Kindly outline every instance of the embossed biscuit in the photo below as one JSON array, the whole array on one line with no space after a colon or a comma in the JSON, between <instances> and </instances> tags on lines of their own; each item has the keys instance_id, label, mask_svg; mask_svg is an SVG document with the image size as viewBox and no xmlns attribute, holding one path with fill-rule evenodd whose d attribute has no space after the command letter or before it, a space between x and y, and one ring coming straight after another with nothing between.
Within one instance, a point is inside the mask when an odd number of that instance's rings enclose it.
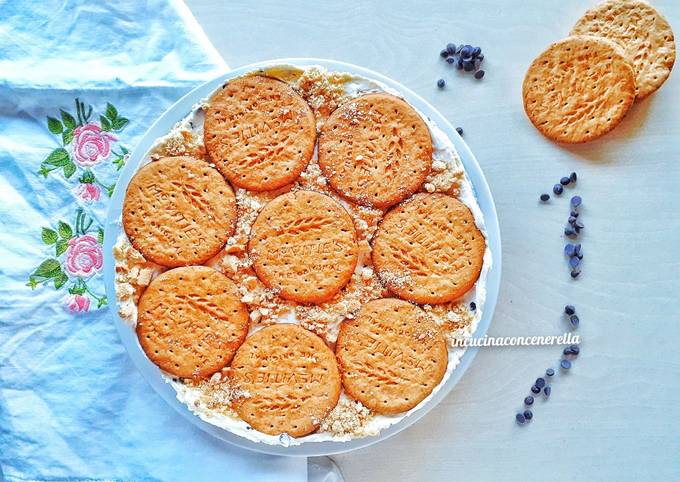
<instances>
[{"instance_id":1,"label":"embossed biscuit","mask_svg":"<svg viewBox=\"0 0 680 482\"><path fill-rule=\"evenodd\" d=\"M444 303L460 297L473 287L481 271L486 244L484 236L477 227L473 216L468 207L453 197L442 194L417 194L387 213L380 224L373 241L372 258L380 278L390 290L401 298L423 304Z\"/></svg>"},{"instance_id":2,"label":"embossed biscuit","mask_svg":"<svg viewBox=\"0 0 680 482\"><path fill-rule=\"evenodd\" d=\"M337 405L341 388L341 382L334 354L318 336L295 324L277 324L258 330L250 336L237 352L232 362L230 374L235 384L244 395L234 401L235 409L242 419L261 432L273 435L286 433L297 438L317 430L321 420Z\"/></svg>"},{"instance_id":3,"label":"embossed biscuit","mask_svg":"<svg viewBox=\"0 0 680 482\"><path fill-rule=\"evenodd\" d=\"M432 160L432 142L428 127L418 113L406 101L385 93L377 93L362 96L347 102L335 110L323 127L319 137L319 165L333 188L346 198L364 205L385 208L400 202L418 190L430 171Z\"/></svg>"},{"instance_id":4,"label":"embossed biscuit","mask_svg":"<svg viewBox=\"0 0 680 482\"><path fill-rule=\"evenodd\" d=\"M254 191L274 190L294 181L304 169L313 155L316 137L315 117L309 105L289 86L283 82L268 77L253 75L232 80L212 97L205 115L204 140L207 151L219 169L234 185Z\"/></svg>"},{"instance_id":5,"label":"embossed biscuit","mask_svg":"<svg viewBox=\"0 0 680 482\"><path fill-rule=\"evenodd\" d=\"M123 207L122 220L125 231L133 246L149 260L168 267L203 263L217 253L234 231L236 219L236 201L232 189L218 171L210 167L208 163L189 157L168 157L145 165L135 174L128 187Z\"/></svg>"},{"instance_id":6,"label":"embossed biscuit","mask_svg":"<svg viewBox=\"0 0 680 482\"><path fill-rule=\"evenodd\" d=\"M571 35L592 35L606 38L616 42L623 47L626 57L634 65L636 80L637 98L641 99L657 90L669 76L676 57L674 35L670 25L662 15L647 2L636 0L609 0L588 10L572 29Z\"/></svg>"},{"instance_id":7,"label":"embossed biscuit","mask_svg":"<svg viewBox=\"0 0 680 482\"><path fill-rule=\"evenodd\" d=\"M229 363L248 333L249 316L246 306L241 302L239 293L234 283L224 275L210 268L202 266L192 266L173 269L165 272L153 280L141 297L138 308L137 336L142 347L149 358L163 370L179 377L206 377L219 370Z\"/></svg>"},{"instance_id":8,"label":"embossed biscuit","mask_svg":"<svg viewBox=\"0 0 680 482\"><path fill-rule=\"evenodd\" d=\"M573 36L554 43L534 60L527 72L523 84L523 99L525 111L533 124L543 135L555 141L566 143L577 143L589 141L606 134L622 120L635 98L635 77L633 68L624 55L622 48L613 42L599 37L585 36Z\"/></svg>"},{"instance_id":9,"label":"embossed biscuit","mask_svg":"<svg viewBox=\"0 0 680 482\"><path fill-rule=\"evenodd\" d=\"M336 348L336 354L342 376L343 386L347 394L372 410L384 414L393 414L409 410L417 405L440 383L447 369L448 353L445 339L436 325L421 308L408 302L396 299L378 299L370 302L363 306L355 319L344 321L340 327Z\"/></svg>"},{"instance_id":10,"label":"embossed biscuit","mask_svg":"<svg viewBox=\"0 0 680 482\"><path fill-rule=\"evenodd\" d=\"M357 263L358 247L353 221L343 207L330 197L316 192L303 190L284 194L272 200L263 208L252 226L248 250L258 277L270 288L277 290L282 298L305 303L318 303L330 299L349 281Z\"/></svg>"}]
</instances>

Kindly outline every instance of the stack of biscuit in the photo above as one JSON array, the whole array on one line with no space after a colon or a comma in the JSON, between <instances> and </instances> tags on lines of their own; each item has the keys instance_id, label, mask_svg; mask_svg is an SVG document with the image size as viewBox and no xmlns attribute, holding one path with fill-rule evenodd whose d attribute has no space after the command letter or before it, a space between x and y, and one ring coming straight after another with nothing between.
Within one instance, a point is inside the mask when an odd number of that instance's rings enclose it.
<instances>
[{"instance_id":1,"label":"stack of biscuit","mask_svg":"<svg viewBox=\"0 0 680 482\"><path fill-rule=\"evenodd\" d=\"M619 124L635 100L643 99L658 89L669 76L675 60L675 43L671 27L659 12L646 2L639 0L609 0L589 10L579 19L568 37L553 44L536 58L527 71L523 85L523 101L525 110L533 125L549 139L564 143L580 143L599 138Z\"/></svg>"},{"instance_id":2,"label":"stack of biscuit","mask_svg":"<svg viewBox=\"0 0 680 482\"><path fill-rule=\"evenodd\" d=\"M123 225L130 242L147 259L169 269L153 280L139 300L136 331L143 350L163 371L178 378L206 379L228 367L229 382L239 391L232 404L238 415L255 429L270 435L285 433L297 437L312 433L338 402L341 390L376 413L395 414L414 408L442 381L448 362L447 344L440 328L418 304L446 303L461 297L473 287L481 272L486 243L468 206L449 194L420 192L432 166L432 142L427 124L405 100L381 92L356 97L339 106L324 123L317 140L316 117L307 102L285 82L261 75L250 75L230 81L211 98L205 113L204 135L205 157L165 157L141 167L129 185L123 208ZM249 231L247 253L256 277L281 299L311 305L327 302L346 287L360 260L354 221L345 206L353 205L381 210L384 215L373 240L371 265L393 297L375 298L342 323L334 352L322 338L293 322L251 330L248 309L230 277L203 265L222 251L239 217L232 186L252 192L274 191L272 200L262 207ZM318 163L333 194L301 189L295 183L312 158L318 146Z\"/></svg>"}]
</instances>

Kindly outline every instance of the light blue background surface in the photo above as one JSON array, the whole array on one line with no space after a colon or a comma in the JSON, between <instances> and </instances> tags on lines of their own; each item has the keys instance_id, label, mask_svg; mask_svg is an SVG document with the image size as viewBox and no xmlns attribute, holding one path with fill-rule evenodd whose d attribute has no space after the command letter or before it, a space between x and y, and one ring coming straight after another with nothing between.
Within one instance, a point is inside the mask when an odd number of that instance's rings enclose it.
<instances>
[{"instance_id":1,"label":"light blue background surface","mask_svg":"<svg viewBox=\"0 0 680 482\"><path fill-rule=\"evenodd\" d=\"M550 43L566 35L579 16L596 1L469 1L279 2L274 0L224 3L217 0L191 0L187 3L225 60L234 67L270 58L298 56L327 57L362 65L400 81L436 106L454 124L465 128L465 138L484 170L497 204L503 240L503 281L497 311L489 333L496 336L560 334L567 328L559 314L565 302L576 304L581 320L582 352L571 373L554 381L552 400L535 404L532 425L518 428L512 421L535 378L560 357L558 347L484 348L449 397L415 426L377 446L336 457L348 481L439 480L680 480L680 359L677 348L680 337L680 195L680 82L675 71L659 92L634 107L620 126L601 140L581 146L561 147L543 138L527 121L521 103L521 81L531 60ZM581 280L571 282L562 255L562 228L568 214L567 198L539 207L536 198L573 169L580 175L577 191L584 199L584 270ZM487 75L481 83L448 68L437 54L448 40L483 46ZM670 0L653 2L680 33L680 3ZM439 92L434 85L439 76L448 80L447 89Z\"/></svg>"}]
</instances>

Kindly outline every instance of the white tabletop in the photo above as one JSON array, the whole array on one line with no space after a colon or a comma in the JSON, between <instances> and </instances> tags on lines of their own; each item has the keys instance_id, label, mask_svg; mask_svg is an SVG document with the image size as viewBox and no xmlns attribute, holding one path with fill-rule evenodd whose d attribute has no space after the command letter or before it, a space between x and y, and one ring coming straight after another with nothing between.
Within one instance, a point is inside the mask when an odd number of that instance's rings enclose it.
<instances>
[{"instance_id":1,"label":"white tabletop","mask_svg":"<svg viewBox=\"0 0 680 482\"><path fill-rule=\"evenodd\" d=\"M520 86L527 66L542 49L567 34L575 20L595 1L514 1L310 2L189 0L188 5L230 67L278 57L323 57L355 63L388 75L416 91L466 132L464 136L484 170L497 204L503 239L503 282L490 336L560 334L567 328L560 314L565 303L575 304L581 319L582 352L569 375L556 377L550 402L537 401L530 426L518 427L513 419L535 378L560 358L560 347L483 348L462 380L444 402L412 428L374 447L335 457L348 481L441 480L554 480L679 480L680 476L680 313L680 118L680 83L677 71L656 94L634 106L618 128L597 142L571 147L557 145L542 137L524 117ZM578 192L583 198L583 275L575 282L570 279L562 250L569 195ZM438 56L439 51L448 41L482 46L486 77L479 82L450 68ZM578 187L547 205L539 205L537 197L570 171L578 171ZM680 34L680 3L670 0L653 2ZM440 76L448 82L443 92L435 87Z\"/></svg>"}]
</instances>

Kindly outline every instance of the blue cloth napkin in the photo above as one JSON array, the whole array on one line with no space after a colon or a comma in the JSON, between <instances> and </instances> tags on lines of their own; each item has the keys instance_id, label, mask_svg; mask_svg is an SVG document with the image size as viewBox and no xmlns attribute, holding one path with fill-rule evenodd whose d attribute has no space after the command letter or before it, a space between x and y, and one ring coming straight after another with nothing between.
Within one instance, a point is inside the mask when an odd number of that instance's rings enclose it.
<instances>
[{"instance_id":1,"label":"blue cloth napkin","mask_svg":"<svg viewBox=\"0 0 680 482\"><path fill-rule=\"evenodd\" d=\"M200 83L227 69L185 5L166 0L117 2L63 1L9 1L0 7L0 295L0 466L6 480L200 480L306 481L306 460L253 454L228 445L200 431L172 410L153 392L132 365L120 343L106 303L102 279L102 229L109 196L132 147L148 127L171 103Z\"/></svg>"}]
</instances>

